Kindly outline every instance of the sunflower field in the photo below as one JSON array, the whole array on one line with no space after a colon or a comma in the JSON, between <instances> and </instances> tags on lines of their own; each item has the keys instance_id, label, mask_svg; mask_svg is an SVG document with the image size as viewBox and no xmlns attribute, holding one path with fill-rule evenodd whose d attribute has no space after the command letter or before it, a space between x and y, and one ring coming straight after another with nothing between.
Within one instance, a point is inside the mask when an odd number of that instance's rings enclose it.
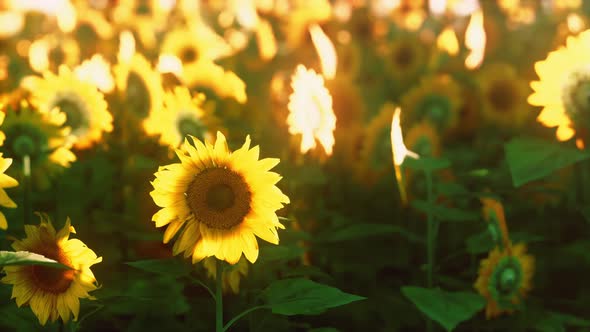
<instances>
[{"instance_id":1,"label":"sunflower field","mask_svg":"<svg viewBox=\"0 0 590 332\"><path fill-rule=\"evenodd\" d=\"M317 332L374 331L590 331L590 109L590 0L0 0L0 331L216 331L302 331Z\"/></svg>"}]
</instances>

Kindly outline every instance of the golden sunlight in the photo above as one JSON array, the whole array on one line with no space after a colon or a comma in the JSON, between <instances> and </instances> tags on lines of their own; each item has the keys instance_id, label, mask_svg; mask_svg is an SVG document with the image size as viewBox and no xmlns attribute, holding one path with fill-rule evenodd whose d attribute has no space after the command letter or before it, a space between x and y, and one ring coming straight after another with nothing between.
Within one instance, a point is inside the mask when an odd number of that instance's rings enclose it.
<instances>
[{"instance_id":1,"label":"golden sunlight","mask_svg":"<svg viewBox=\"0 0 590 332\"><path fill-rule=\"evenodd\" d=\"M310 33L312 41L320 59L321 66L323 75L326 79L333 79L336 73L337 63L337 57L334 45L332 42L319 25L315 24L311 24L309 28Z\"/></svg>"},{"instance_id":2,"label":"golden sunlight","mask_svg":"<svg viewBox=\"0 0 590 332\"><path fill-rule=\"evenodd\" d=\"M436 44L439 49L444 51L453 56L458 54L459 50L459 43L453 28L450 26L444 29L440 34L437 39Z\"/></svg>"},{"instance_id":3,"label":"golden sunlight","mask_svg":"<svg viewBox=\"0 0 590 332\"><path fill-rule=\"evenodd\" d=\"M469 69L475 69L479 67L483 61L484 57L486 41L486 36L483 24L484 20L482 10L480 9L472 14L472 15L465 33L465 46L470 50L470 54L465 58L465 66Z\"/></svg>"}]
</instances>

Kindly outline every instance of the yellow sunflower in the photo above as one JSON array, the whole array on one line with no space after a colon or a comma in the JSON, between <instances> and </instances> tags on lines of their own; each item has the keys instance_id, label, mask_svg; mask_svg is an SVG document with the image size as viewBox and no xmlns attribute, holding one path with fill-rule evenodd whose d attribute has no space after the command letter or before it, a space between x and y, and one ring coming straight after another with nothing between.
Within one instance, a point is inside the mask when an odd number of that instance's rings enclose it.
<instances>
[{"instance_id":1,"label":"yellow sunflower","mask_svg":"<svg viewBox=\"0 0 590 332\"><path fill-rule=\"evenodd\" d=\"M333 133L336 127L336 117L334 114L332 106L332 98L329 91L325 88L323 78L312 69L307 69L302 65L298 65L291 79L291 86L293 91L289 98L288 108L290 113L287 118L287 123L289 127L289 133L293 135L301 134L301 140L300 149L301 153L305 153L316 147L316 140L319 141L327 155L331 155L333 146L335 142Z\"/></svg>"},{"instance_id":2,"label":"yellow sunflower","mask_svg":"<svg viewBox=\"0 0 590 332\"><path fill-rule=\"evenodd\" d=\"M157 227L168 226L164 234L164 243L168 242L184 227L173 248L174 254L185 253L185 257L192 256L193 264L204 258L214 256L231 264L237 263L243 253L250 262L255 262L258 256L258 246L255 235L270 243L277 244L279 239L276 228L285 228L279 221L275 211L282 208L290 200L275 185L282 177L269 170L279 163L278 159L268 158L259 160L259 146L250 149L250 140L248 136L242 148L230 153L225 137L218 131L214 147L189 135L192 145L187 138L176 153L182 162L161 167L155 174L156 178L152 183L154 190L150 193L156 204L162 208L152 218Z\"/></svg>"},{"instance_id":3,"label":"yellow sunflower","mask_svg":"<svg viewBox=\"0 0 590 332\"><path fill-rule=\"evenodd\" d=\"M10 208L14 208L18 205L10 198L4 189L14 187L18 185L17 181L8 175L4 174L8 168L12 163L12 159L8 158L4 158L0 152L0 206ZM6 218L2 212L0 212L0 229L5 230L7 229L8 225Z\"/></svg>"},{"instance_id":4,"label":"yellow sunflower","mask_svg":"<svg viewBox=\"0 0 590 332\"><path fill-rule=\"evenodd\" d=\"M239 294L240 279L248 275L248 265L247 260L243 257L241 257L238 262L234 265L225 268L223 272L223 280L222 289L225 294L231 290L234 294ZM216 258L210 257L203 260L203 264L207 272L207 275L214 280L216 280L217 273L217 269Z\"/></svg>"},{"instance_id":5,"label":"yellow sunflower","mask_svg":"<svg viewBox=\"0 0 590 332\"><path fill-rule=\"evenodd\" d=\"M401 103L404 110L404 116L402 120L402 127L408 127L415 123L423 121L427 121L433 124L439 132L447 134L455 130L459 122L459 113L462 107L462 93L461 88L457 82L447 75L440 75L425 78L421 80L420 84L409 91L402 98Z\"/></svg>"},{"instance_id":6,"label":"yellow sunflower","mask_svg":"<svg viewBox=\"0 0 590 332\"><path fill-rule=\"evenodd\" d=\"M81 80L70 70L65 66L60 66L58 76L50 72L45 72L42 79L36 81L31 90L32 101L38 107L40 112L47 113L56 108L65 114L65 126L71 127L71 135L75 137L74 146L79 149L88 148L101 139L104 132L110 132L113 128L112 123L113 119L107 108L107 104L102 93L91 83Z\"/></svg>"},{"instance_id":7,"label":"yellow sunflower","mask_svg":"<svg viewBox=\"0 0 590 332\"><path fill-rule=\"evenodd\" d=\"M62 230L56 231L51 222L46 216L42 216L39 226L25 225L26 238L13 242L12 247L18 251L29 251L57 261L62 264L71 267L71 269L59 269L42 266L4 266L6 276L0 280L4 283L13 285L12 295L18 306L29 305L41 324L45 325L48 320L54 321L60 318L65 322L69 321L72 315L75 321L78 317L81 298L94 299L88 293L97 289L96 280L89 267L103 260L99 257L81 241L77 239L69 239L70 233L76 233L68 218Z\"/></svg>"},{"instance_id":8,"label":"yellow sunflower","mask_svg":"<svg viewBox=\"0 0 590 332\"><path fill-rule=\"evenodd\" d=\"M487 121L505 128L517 128L521 127L528 116L528 106L526 100L528 89L526 81L522 80L512 66L502 63L496 63L485 66L478 74L477 78L480 86L482 97L482 115Z\"/></svg>"},{"instance_id":9,"label":"yellow sunflower","mask_svg":"<svg viewBox=\"0 0 590 332\"><path fill-rule=\"evenodd\" d=\"M119 62L113 69L116 85L119 91L125 107L129 109L134 116L143 121L151 114L162 107L164 91L163 92L161 75L155 70L144 56L135 52L129 62Z\"/></svg>"},{"instance_id":10,"label":"yellow sunflower","mask_svg":"<svg viewBox=\"0 0 590 332\"><path fill-rule=\"evenodd\" d=\"M36 187L41 190L49 188L49 178L62 171L64 167L69 167L71 163L76 160L76 156L70 151L71 144L68 139L69 127L63 127L67 117L56 108L46 112L39 111L23 101L17 110L11 106L7 106L4 110L6 117L0 128L6 135L6 139L1 149L9 157L13 158L16 165L11 170L17 179L22 179L24 170L24 160L27 155L30 159L31 177Z\"/></svg>"},{"instance_id":11,"label":"yellow sunflower","mask_svg":"<svg viewBox=\"0 0 590 332\"><path fill-rule=\"evenodd\" d=\"M66 65L69 67L73 67L80 63L80 49L77 41L69 37L58 38L54 35L49 34L37 40L30 44L28 55L30 67L37 72L42 73L48 70L56 72L61 65Z\"/></svg>"},{"instance_id":12,"label":"yellow sunflower","mask_svg":"<svg viewBox=\"0 0 590 332\"><path fill-rule=\"evenodd\" d=\"M479 274L474 286L477 291L487 299L486 316L488 319L496 317L504 313L511 313L517 309L519 305L530 290L532 286L531 282L534 272L534 257L530 255L526 254L526 246L523 244L517 244L503 249L495 248L490 252L487 258L481 261L479 270Z\"/></svg>"},{"instance_id":13,"label":"yellow sunflower","mask_svg":"<svg viewBox=\"0 0 590 332\"><path fill-rule=\"evenodd\" d=\"M577 36L568 38L565 46L549 53L546 59L535 64L535 68L540 80L531 82L531 86L534 91L527 99L531 105L544 107L537 119L546 127L557 127L556 138L561 141L570 140L575 134L575 122L587 124L590 110L590 60L586 54L590 54L590 30L586 30Z\"/></svg>"},{"instance_id":14,"label":"yellow sunflower","mask_svg":"<svg viewBox=\"0 0 590 332\"><path fill-rule=\"evenodd\" d=\"M294 0L291 9L287 15L283 15L282 17L285 21L283 27L284 32L286 35L286 42L289 48L296 49L305 40L305 36L307 35L309 26L314 23L320 23L328 21L331 17L332 13L332 8L328 0Z\"/></svg>"},{"instance_id":15,"label":"yellow sunflower","mask_svg":"<svg viewBox=\"0 0 590 332\"><path fill-rule=\"evenodd\" d=\"M186 135L192 135L201 140L209 141L213 138L212 131L215 120L212 116L208 114L202 106L205 99L204 94L198 94L192 97L189 90L185 87L175 87L174 90L166 93L164 99L164 107L155 109L146 120L144 126L148 134L160 135L160 144L168 145L172 148L177 148L182 142Z\"/></svg>"},{"instance_id":16,"label":"yellow sunflower","mask_svg":"<svg viewBox=\"0 0 590 332\"><path fill-rule=\"evenodd\" d=\"M124 1L117 1L117 5L113 10L113 20L119 26L132 29L138 37L144 48L151 49L155 47L157 42L156 35L159 29L163 29L166 25L170 8L164 5L164 1L152 0L128 0Z\"/></svg>"}]
</instances>

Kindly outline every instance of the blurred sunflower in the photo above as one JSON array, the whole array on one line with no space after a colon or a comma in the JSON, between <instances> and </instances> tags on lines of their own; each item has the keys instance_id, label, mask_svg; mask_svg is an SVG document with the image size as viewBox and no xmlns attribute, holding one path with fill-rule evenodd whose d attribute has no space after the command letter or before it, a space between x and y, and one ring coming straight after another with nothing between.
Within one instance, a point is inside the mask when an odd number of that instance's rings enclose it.
<instances>
[{"instance_id":1,"label":"blurred sunflower","mask_svg":"<svg viewBox=\"0 0 590 332\"><path fill-rule=\"evenodd\" d=\"M406 82L413 79L425 66L427 59L427 52L425 47L416 37L401 36L390 43L384 54L387 67L392 78L396 79L397 81Z\"/></svg>"},{"instance_id":2,"label":"blurred sunflower","mask_svg":"<svg viewBox=\"0 0 590 332\"><path fill-rule=\"evenodd\" d=\"M565 46L549 53L546 59L535 64L535 68L540 80L531 82L531 86L534 91L527 99L531 105L544 107L536 120L548 127L557 127L556 138L561 141L568 140L574 136L576 124L584 126L589 122L590 100L590 60L586 55L590 53L590 30L586 30L577 36L568 38Z\"/></svg>"},{"instance_id":3,"label":"blurred sunflower","mask_svg":"<svg viewBox=\"0 0 590 332\"><path fill-rule=\"evenodd\" d=\"M284 19L283 31L285 32L286 44L292 49L296 49L304 41L308 31L308 27L312 24L326 22L332 17L332 8L330 2L326 0L294 0L288 14L280 17Z\"/></svg>"},{"instance_id":4,"label":"blurred sunflower","mask_svg":"<svg viewBox=\"0 0 590 332\"><path fill-rule=\"evenodd\" d=\"M456 129L459 121L459 113L462 107L462 100L461 87L448 74L423 78L419 84L402 97L401 104L405 112L402 121L402 127L408 127L415 123L423 121L427 121L431 123L442 133L446 134Z\"/></svg>"},{"instance_id":5,"label":"blurred sunflower","mask_svg":"<svg viewBox=\"0 0 590 332\"><path fill-rule=\"evenodd\" d=\"M157 227L168 226L164 234L164 243L169 242L184 225L184 228L173 247L173 254L185 253L185 257L192 256L193 263L199 262L204 258L214 256L231 264L236 264L243 253L250 262L255 262L259 252L255 235L273 244L277 244L279 239L276 228L285 228L279 221L275 211L282 208L290 199L274 185L282 178L278 174L270 171L280 160L269 158L259 160L259 146L250 149L250 140L248 136L242 148L230 153L224 134L218 132L214 147L189 135L192 145L187 138L176 153L182 162L160 167L153 182L154 190L150 193L156 204L162 208L152 218Z\"/></svg>"},{"instance_id":6,"label":"blurred sunflower","mask_svg":"<svg viewBox=\"0 0 590 332\"><path fill-rule=\"evenodd\" d=\"M178 147L187 135L192 135L201 140L210 141L213 137L212 133L217 120L210 114L208 114L202 106L205 99L204 94L198 94L192 97L189 91L186 87L177 87L173 90L166 93L164 99L164 107L155 109L146 120L144 126L148 134L156 135L160 135L160 143L169 146L174 149Z\"/></svg>"},{"instance_id":7,"label":"blurred sunflower","mask_svg":"<svg viewBox=\"0 0 590 332\"><path fill-rule=\"evenodd\" d=\"M116 85L119 91L125 107L130 110L135 117L143 121L154 112L162 107L164 94L162 86L162 79L160 73L154 70L146 58L138 53L134 53L129 62L119 62L113 69Z\"/></svg>"},{"instance_id":8,"label":"blurred sunflower","mask_svg":"<svg viewBox=\"0 0 590 332\"><path fill-rule=\"evenodd\" d=\"M4 110L6 117L0 128L6 135L5 145L1 148L9 157L13 158L17 166L11 170L19 180L23 177L23 164L25 156L29 156L30 160L32 180L36 187L42 190L49 188L49 178L62 171L64 167L69 167L71 162L76 161L76 156L70 150L71 144L68 140L69 128L63 126L67 116L56 108L46 112L42 112L23 101L18 110L8 105Z\"/></svg>"},{"instance_id":9,"label":"blurred sunflower","mask_svg":"<svg viewBox=\"0 0 590 332\"><path fill-rule=\"evenodd\" d=\"M369 121L364 132L364 139L361 147L359 169L361 175L368 183L372 183L384 175L392 171L392 151L390 135L391 135L391 124L395 106L388 103L381 107L379 114Z\"/></svg>"},{"instance_id":10,"label":"blurred sunflower","mask_svg":"<svg viewBox=\"0 0 590 332\"><path fill-rule=\"evenodd\" d=\"M79 64L80 60L80 49L77 41L69 37L58 38L54 35L49 34L32 42L28 49L28 54L29 64L33 70L39 73L42 73L48 70L56 73L61 65L65 65L71 68Z\"/></svg>"},{"instance_id":11,"label":"blurred sunflower","mask_svg":"<svg viewBox=\"0 0 590 332\"><path fill-rule=\"evenodd\" d=\"M528 116L529 112L526 100L528 89L526 81L522 80L512 66L502 63L488 64L477 74L477 79L480 86L482 97L482 116L489 122L503 128L517 128L521 127Z\"/></svg>"},{"instance_id":12,"label":"blurred sunflower","mask_svg":"<svg viewBox=\"0 0 590 332\"><path fill-rule=\"evenodd\" d=\"M526 246L523 244L516 245L507 247L501 250L497 247L490 252L487 258L481 261L479 270L479 274L474 286L477 291L487 299L486 316L488 319L496 317L504 313L511 313L515 310L532 287L531 282L534 272L534 258L530 255L526 254Z\"/></svg>"},{"instance_id":13,"label":"blurred sunflower","mask_svg":"<svg viewBox=\"0 0 590 332\"><path fill-rule=\"evenodd\" d=\"M426 18L427 14L426 2L423 0L401 0L396 8L392 12L392 18L395 23L399 26L403 28L408 30L415 31L419 29Z\"/></svg>"},{"instance_id":14,"label":"blurred sunflower","mask_svg":"<svg viewBox=\"0 0 590 332\"><path fill-rule=\"evenodd\" d=\"M77 25L74 31L74 35L81 45L81 51L87 55L98 53L107 53L108 43L101 43L101 41L110 40L114 35L114 29L111 23L106 18L103 10L93 8L88 1L74 1L74 5L76 9L76 17Z\"/></svg>"},{"instance_id":15,"label":"blurred sunflower","mask_svg":"<svg viewBox=\"0 0 590 332\"><path fill-rule=\"evenodd\" d=\"M116 6L113 10L113 21L120 27L128 28L135 32L144 48L151 49L156 46L156 33L158 29L163 29L166 25L170 8L166 6L163 1L153 0L129 0L125 1L117 1Z\"/></svg>"},{"instance_id":16,"label":"blurred sunflower","mask_svg":"<svg viewBox=\"0 0 590 332\"><path fill-rule=\"evenodd\" d=\"M302 65L298 65L291 79L291 85L293 91L289 98L288 108L290 113L287 118L287 123L289 126L289 133L292 135L302 134L300 148L301 153L305 153L316 147L316 140L319 141L327 155L331 155L333 147L335 141L333 133L336 127L336 118L332 106L332 98L329 91L325 88L323 78L312 69L307 69Z\"/></svg>"},{"instance_id":17,"label":"blurred sunflower","mask_svg":"<svg viewBox=\"0 0 590 332\"><path fill-rule=\"evenodd\" d=\"M363 63L362 58L362 52L360 47L358 43L353 41L349 42L345 44L336 43L337 62L337 73L336 77L343 76L347 76L353 79L357 77L362 68Z\"/></svg>"},{"instance_id":18,"label":"blurred sunflower","mask_svg":"<svg viewBox=\"0 0 590 332\"><path fill-rule=\"evenodd\" d=\"M435 127L430 122L420 122L408 128L404 141L408 149L416 153L420 156L431 157L439 157L441 154L441 144L440 137Z\"/></svg>"},{"instance_id":19,"label":"blurred sunflower","mask_svg":"<svg viewBox=\"0 0 590 332\"><path fill-rule=\"evenodd\" d=\"M247 261L244 257L240 257L239 261L234 265L225 268L223 272L223 280L222 289L224 294L231 291L235 294L239 294L240 279L248 275L248 265ZM203 264L207 272L207 275L214 280L216 280L217 273L216 258L210 257L203 260Z\"/></svg>"},{"instance_id":20,"label":"blurred sunflower","mask_svg":"<svg viewBox=\"0 0 590 332\"><path fill-rule=\"evenodd\" d=\"M112 132L112 116L107 109L107 104L102 93L91 83L81 80L70 70L65 66L60 66L58 76L48 71L43 74L43 79L36 80L32 87L31 92L32 102L38 107L40 112L47 113L56 108L65 115L65 126L71 128L71 135L75 137L74 147L80 149L88 148L101 139L104 132Z\"/></svg>"},{"instance_id":21,"label":"blurred sunflower","mask_svg":"<svg viewBox=\"0 0 590 332\"><path fill-rule=\"evenodd\" d=\"M17 181L11 177L5 174L5 173L8 168L12 163L12 159L8 158L4 158L0 152L0 206L9 208L13 208L17 207L16 203L10 198L4 189L14 187L18 185ZM8 225L6 218L2 212L0 212L0 229L5 230L7 229Z\"/></svg>"},{"instance_id":22,"label":"blurred sunflower","mask_svg":"<svg viewBox=\"0 0 590 332\"><path fill-rule=\"evenodd\" d=\"M39 226L25 225L26 238L13 242L12 247L18 251L28 251L45 256L71 268L72 269L62 269L36 265L30 266L4 266L5 277L0 280L4 283L13 285L12 298L16 299L17 306L30 305L31 309L38 319L41 325L45 325L48 320L54 321L61 317L63 322L68 322L73 314L73 321L78 319L81 298L95 299L88 293L97 289L96 280L89 267L103 260L99 257L81 241L77 239L69 239L70 233L76 233L68 218L63 228L56 232L50 220L46 216L42 216Z\"/></svg>"}]
</instances>

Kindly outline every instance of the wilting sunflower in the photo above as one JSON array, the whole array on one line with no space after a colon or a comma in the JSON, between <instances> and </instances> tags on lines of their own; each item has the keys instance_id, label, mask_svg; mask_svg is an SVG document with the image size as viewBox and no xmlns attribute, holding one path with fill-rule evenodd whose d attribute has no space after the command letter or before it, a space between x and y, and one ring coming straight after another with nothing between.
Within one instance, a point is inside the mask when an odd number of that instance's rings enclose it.
<instances>
[{"instance_id":1,"label":"wilting sunflower","mask_svg":"<svg viewBox=\"0 0 590 332\"><path fill-rule=\"evenodd\" d=\"M222 289L225 294L231 290L234 294L239 294L240 279L248 275L248 264L247 260L243 257L241 257L238 262L234 265L225 268L223 272L223 280ZM216 258L210 257L203 260L203 264L207 272L207 275L214 280L216 280L217 273L217 269Z\"/></svg>"},{"instance_id":2,"label":"wilting sunflower","mask_svg":"<svg viewBox=\"0 0 590 332\"><path fill-rule=\"evenodd\" d=\"M4 158L0 152L0 206L10 208L14 208L18 205L10 198L4 189L14 187L18 185L17 181L8 175L4 174L8 168L12 163L12 159L8 158ZM8 225L6 218L2 212L0 212L0 229L5 230L7 229Z\"/></svg>"},{"instance_id":3,"label":"wilting sunflower","mask_svg":"<svg viewBox=\"0 0 590 332\"><path fill-rule=\"evenodd\" d=\"M120 62L114 66L113 71L115 75L115 81L126 109L137 118L143 121L153 112L162 107L163 99L163 92L161 75L153 69L151 65L145 57L138 53L134 53L129 62Z\"/></svg>"},{"instance_id":4,"label":"wilting sunflower","mask_svg":"<svg viewBox=\"0 0 590 332\"><path fill-rule=\"evenodd\" d=\"M6 276L0 280L4 283L13 285L12 295L18 306L29 305L41 324L45 325L48 320L54 321L60 318L65 322L69 321L72 315L74 320L78 319L81 298L94 299L88 293L97 289L96 280L89 267L103 260L99 257L81 241L77 239L69 239L70 233L76 233L68 218L63 228L56 232L50 220L46 216L42 216L39 226L25 225L26 238L13 242L12 247L18 251L28 251L45 256L71 268L72 269L61 269L43 266L4 266Z\"/></svg>"},{"instance_id":5,"label":"wilting sunflower","mask_svg":"<svg viewBox=\"0 0 590 332\"><path fill-rule=\"evenodd\" d=\"M166 93L164 99L164 107L155 109L146 120L144 126L148 134L160 135L160 143L176 149L187 135L192 135L201 140L209 141L213 138L212 133L212 129L216 122L212 115L209 115L202 106L205 99L204 94L198 94L192 97L189 91L186 87L177 87L173 90Z\"/></svg>"},{"instance_id":6,"label":"wilting sunflower","mask_svg":"<svg viewBox=\"0 0 590 332\"><path fill-rule=\"evenodd\" d=\"M184 227L173 248L174 254L185 253L185 257L192 256L193 264L204 258L214 256L231 264L237 263L243 253L250 262L255 262L258 256L258 247L255 235L276 245L279 239L276 228L285 228L279 221L275 211L282 208L290 199L274 185L282 178L278 174L270 171L280 160L269 158L258 160L259 154L258 146L251 149L249 136L242 147L234 152L230 152L224 135L218 132L214 147L189 135L192 145L187 138L176 153L182 162L161 167L155 174L156 178L152 183L154 190L150 193L156 204L162 208L152 218L157 227L168 226L164 234L164 243L169 242L180 229Z\"/></svg>"},{"instance_id":7,"label":"wilting sunflower","mask_svg":"<svg viewBox=\"0 0 590 332\"><path fill-rule=\"evenodd\" d=\"M526 247L523 243L501 249L497 247L490 252L487 258L481 261L479 271L479 275L474 285L475 289L487 299L486 314L487 319L493 318L505 313L511 313L518 308L519 305L532 287L531 282L534 272L534 258L530 255L526 254Z\"/></svg>"},{"instance_id":8,"label":"wilting sunflower","mask_svg":"<svg viewBox=\"0 0 590 332\"><path fill-rule=\"evenodd\" d=\"M89 148L93 144L101 139L104 132L110 132L113 128L112 123L113 119L107 108L107 104L102 93L92 84L81 80L70 70L65 66L60 66L58 76L48 71L43 74L43 79L36 80L31 93L32 100L42 113L48 113L56 108L65 114L65 126L71 127L71 135L75 137L74 146L79 149Z\"/></svg>"},{"instance_id":9,"label":"wilting sunflower","mask_svg":"<svg viewBox=\"0 0 590 332\"><path fill-rule=\"evenodd\" d=\"M531 86L534 91L527 99L531 105L544 107L536 119L547 127L557 127L556 138L562 142L575 136L575 128L578 123L585 127L590 120L590 60L587 56L590 52L590 30L586 30L576 37L569 37L565 46L549 53L546 59L535 64L535 68L540 80L531 82Z\"/></svg>"},{"instance_id":10,"label":"wilting sunflower","mask_svg":"<svg viewBox=\"0 0 590 332\"><path fill-rule=\"evenodd\" d=\"M327 155L331 155L333 146L335 142L334 135L334 131L336 127L336 119L332 107L332 99L330 93L325 87L323 78L312 69L307 69L302 65L298 65L291 79L291 86L293 91L289 98L288 108L290 112L287 118L287 123L289 126L289 133L293 135L301 134L300 152L304 153L316 147L316 140L319 141Z\"/></svg>"},{"instance_id":11,"label":"wilting sunflower","mask_svg":"<svg viewBox=\"0 0 590 332\"><path fill-rule=\"evenodd\" d=\"M502 63L496 63L485 66L478 74L478 81L480 86L482 97L482 115L486 120L503 128L518 128L523 125L529 114L526 100L528 89L526 81L522 80L512 66Z\"/></svg>"},{"instance_id":12,"label":"wilting sunflower","mask_svg":"<svg viewBox=\"0 0 590 332\"><path fill-rule=\"evenodd\" d=\"M56 174L62 171L64 167L69 167L71 162L75 161L76 157L70 150L71 144L68 139L69 128L63 126L66 119L65 114L55 108L47 112L41 112L23 101L17 110L11 106L7 106L4 110L6 117L0 128L6 135L6 139L1 150L15 161L15 165L11 170L17 179L22 179L24 162L26 156L30 157L30 169L33 182L38 189L46 189L50 186L49 179Z\"/></svg>"},{"instance_id":13,"label":"wilting sunflower","mask_svg":"<svg viewBox=\"0 0 590 332\"><path fill-rule=\"evenodd\" d=\"M401 103L404 110L404 116L402 119L402 127L408 127L416 123L423 121L427 121L433 124L437 129L441 133L447 134L455 130L459 119L459 113L462 107L462 102L461 87L449 75L441 75L422 79L419 85L411 90L402 98Z\"/></svg>"}]
</instances>

